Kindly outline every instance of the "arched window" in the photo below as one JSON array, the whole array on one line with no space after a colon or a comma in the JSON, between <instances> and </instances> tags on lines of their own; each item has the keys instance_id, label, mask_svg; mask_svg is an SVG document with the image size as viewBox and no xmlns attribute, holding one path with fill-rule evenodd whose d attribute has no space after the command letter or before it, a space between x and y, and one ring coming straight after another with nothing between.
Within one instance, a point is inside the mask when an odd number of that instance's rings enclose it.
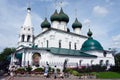
<instances>
[{"instance_id":1,"label":"arched window","mask_svg":"<svg viewBox=\"0 0 120 80\"><path fill-rule=\"evenodd\" d=\"M105 50L103 53L104 58L105 56L106 58L107 53Z\"/></svg>"},{"instance_id":2,"label":"arched window","mask_svg":"<svg viewBox=\"0 0 120 80\"><path fill-rule=\"evenodd\" d=\"M22 42L24 42L25 35L22 35Z\"/></svg>"},{"instance_id":3,"label":"arched window","mask_svg":"<svg viewBox=\"0 0 120 80\"><path fill-rule=\"evenodd\" d=\"M81 66L82 62L82 60L79 61L79 66Z\"/></svg>"},{"instance_id":4,"label":"arched window","mask_svg":"<svg viewBox=\"0 0 120 80\"><path fill-rule=\"evenodd\" d=\"M100 60L100 65L103 65L103 60Z\"/></svg>"},{"instance_id":5,"label":"arched window","mask_svg":"<svg viewBox=\"0 0 120 80\"><path fill-rule=\"evenodd\" d=\"M74 45L74 49L76 50L76 42Z\"/></svg>"},{"instance_id":6,"label":"arched window","mask_svg":"<svg viewBox=\"0 0 120 80\"><path fill-rule=\"evenodd\" d=\"M91 60L91 65L93 65L93 60Z\"/></svg>"},{"instance_id":7,"label":"arched window","mask_svg":"<svg viewBox=\"0 0 120 80\"><path fill-rule=\"evenodd\" d=\"M61 40L59 40L59 48L61 48Z\"/></svg>"},{"instance_id":8,"label":"arched window","mask_svg":"<svg viewBox=\"0 0 120 80\"><path fill-rule=\"evenodd\" d=\"M47 39L46 44L47 42L47 49L49 46L49 41Z\"/></svg>"},{"instance_id":9,"label":"arched window","mask_svg":"<svg viewBox=\"0 0 120 80\"><path fill-rule=\"evenodd\" d=\"M110 65L109 64L109 60L106 60L106 66Z\"/></svg>"},{"instance_id":10,"label":"arched window","mask_svg":"<svg viewBox=\"0 0 120 80\"><path fill-rule=\"evenodd\" d=\"M30 28L28 28L28 31L30 31Z\"/></svg>"},{"instance_id":11,"label":"arched window","mask_svg":"<svg viewBox=\"0 0 120 80\"><path fill-rule=\"evenodd\" d=\"M71 42L69 42L69 49L71 49Z\"/></svg>"},{"instance_id":12,"label":"arched window","mask_svg":"<svg viewBox=\"0 0 120 80\"><path fill-rule=\"evenodd\" d=\"M41 42L41 47L43 47L43 42Z\"/></svg>"},{"instance_id":13,"label":"arched window","mask_svg":"<svg viewBox=\"0 0 120 80\"><path fill-rule=\"evenodd\" d=\"M28 35L27 38L27 42L31 41L30 40L30 35Z\"/></svg>"}]
</instances>

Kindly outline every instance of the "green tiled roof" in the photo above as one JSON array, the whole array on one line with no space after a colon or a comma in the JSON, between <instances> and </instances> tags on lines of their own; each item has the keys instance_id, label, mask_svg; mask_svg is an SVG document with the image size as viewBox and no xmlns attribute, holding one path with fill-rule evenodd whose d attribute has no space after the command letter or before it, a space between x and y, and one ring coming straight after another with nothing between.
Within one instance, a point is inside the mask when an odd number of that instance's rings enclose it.
<instances>
[{"instance_id":1,"label":"green tiled roof","mask_svg":"<svg viewBox=\"0 0 120 80\"><path fill-rule=\"evenodd\" d=\"M74 24L73 22L72 27L73 29L78 28L82 28L82 24L79 22L77 18L76 17Z\"/></svg>"},{"instance_id":2,"label":"green tiled roof","mask_svg":"<svg viewBox=\"0 0 120 80\"><path fill-rule=\"evenodd\" d=\"M85 51L96 50L104 51L104 50L101 44L96 40L92 38L92 31L91 33L90 28L87 34L89 37L82 45L81 51Z\"/></svg>"},{"instance_id":3,"label":"green tiled roof","mask_svg":"<svg viewBox=\"0 0 120 80\"><path fill-rule=\"evenodd\" d=\"M62 48L57 48L53 47L47 48L37 48L39 47L35 48L31 48L27 47L29 48L23 48L26 49L39 50L45 50L55 55L69 56L83 57L96 58L97 56L89 54L85 52L83 52L79 50L75 50Z\"/></svg>"},{"instance_id":4,"label":"green tiled roof","mask_svg":"<svg viewBox=\"0 0 120 80\"><path fill-rule=\"evenodd\" d=\"M60 18L58 13L56 9L54 13L50 18L50 20L53 21L60 21Z\"/></svg>"},{"instance_id":5,"label":"green tiled roof","mask_svg":"<svg viewBox=\"0 0 120 80\"><path fill-rule=\"evenodd\" d=\"M66 15L61 7L61 9L59 15L60 21L64 21L68 23L69 22L69 18L67 14Z\"/></svg>"},{"instance_id":6,"label":"green tiled roof","mask_svg":"<svg viewBox=\"0 0 120 80\"><path fill-rule=\"evenodd\" d=\"M41 24L41 28L50 28L51 26L46 17L45 19Z\"/></svg>"},{"instance_id":7,"label":"green tiled roof","mask_svg":"<svg viewBox=\"0 0 120 80\"><path fill-rule=\"evenodd\" d=\"M82 52L79 50L74 50L61 48L57 48L51 47L49 50L52 54L59 55L74 56L85 57L96 57L98 56L88 54L84 52Z\"/></svg>"}]
</instances>

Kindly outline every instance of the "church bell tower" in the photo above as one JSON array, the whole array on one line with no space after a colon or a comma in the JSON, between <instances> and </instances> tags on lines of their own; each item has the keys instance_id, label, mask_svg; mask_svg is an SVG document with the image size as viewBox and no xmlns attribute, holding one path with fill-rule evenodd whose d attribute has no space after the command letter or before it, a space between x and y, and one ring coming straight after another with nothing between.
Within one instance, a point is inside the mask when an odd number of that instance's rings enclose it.
<instances>
[{"instance_id":1,"label":"church bell tower","mask_svg":"<svg viewBox=\"0 0 120 80\"><path fill-rule=\"evenodd\" d=\"M18 48L23 47L32 47L33 43L33 29L31 19L31 9L29 6L27 9L27 13L23 26L22 25L21 30L19 34Z\"/></svg>"}]
</instances>

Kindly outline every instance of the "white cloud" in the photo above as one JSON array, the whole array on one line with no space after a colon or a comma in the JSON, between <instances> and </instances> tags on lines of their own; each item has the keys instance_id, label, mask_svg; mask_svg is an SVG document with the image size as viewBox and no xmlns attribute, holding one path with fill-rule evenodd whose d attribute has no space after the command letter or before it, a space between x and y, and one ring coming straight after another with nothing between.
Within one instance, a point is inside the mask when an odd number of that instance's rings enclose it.
<instances>
[{"instance_id":1,"label":"white cloud","mask_svg":"<svg viewBox=\"0 0 120 80\"><path fill-rule=\"evenodd\" d=\"M83 23L87 26L90 26L91 22L91 20L87 19L85 19Z\"/></svg>"},{"instance_id":2,"label":"white cloud","mask_svg":"<svg viewBox=\"0 0 120 80\"><path fill-rule=\"evenodd\" d=\"M113 47L118 48L120 48L120 34L117 35L112 37L113 43Z\"/></svg>"},{"instance_id":3,"label":"white cloud","mask_svg":"<svg viewBox=\"0 0 120 80\"><path fill-rule=\"evenodd\" d=\"M63 2L62 3L62 7L64 7L70 4L68 3L70 2L65 1Z\"/></svg>"},{"instance_id":4,"label":"white cloud","mask_svg":"<svg viewBox=\"0 0 120 80\"><path fill-rule=\"evenodd\" d=\"M109 11L108 12L107 8L100 6L95 6L93 9L93 13L98 16L106 16L107 15Z\"/></svg>"}]
</instances>

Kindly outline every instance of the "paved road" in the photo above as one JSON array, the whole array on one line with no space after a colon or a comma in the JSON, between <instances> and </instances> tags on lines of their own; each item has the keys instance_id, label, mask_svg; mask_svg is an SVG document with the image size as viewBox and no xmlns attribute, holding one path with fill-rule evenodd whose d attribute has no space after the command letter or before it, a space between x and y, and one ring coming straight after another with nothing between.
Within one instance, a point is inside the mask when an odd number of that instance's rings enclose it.
<instances>
[{"instance_id":1,"label":"paved road","mask_svg":"<svg viewBox=\"0 0 120 80\"><path fill-rule=\"evenodd\" d=\"M120 79L83 79L73 78L75 79L71 78L66 78L62 79L58 78L59 79L50 78L38 77L14 77L14 79L13 78L9 79L8 78L7 76L6 78L2 79L0 79L1 80L120 80Z\"/></svg>"}]
</instances>

